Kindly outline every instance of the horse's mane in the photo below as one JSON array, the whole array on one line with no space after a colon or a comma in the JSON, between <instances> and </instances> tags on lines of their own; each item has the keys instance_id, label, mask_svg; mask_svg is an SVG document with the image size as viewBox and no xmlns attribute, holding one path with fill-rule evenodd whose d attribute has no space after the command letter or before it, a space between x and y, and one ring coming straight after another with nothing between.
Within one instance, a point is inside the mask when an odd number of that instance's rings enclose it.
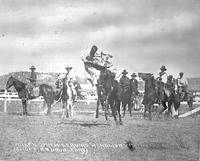
<instances>
[{"instance_id":1,"label":"horse's mane","mask_svg":"<svg viewBox=\"0 0 200 161\"><path fill-rule=\"evenodd\" d=\"M11 78L18 82L20 84L25 86L27 84L19 80L11 75Z\"/></svg>"}]
</instances>

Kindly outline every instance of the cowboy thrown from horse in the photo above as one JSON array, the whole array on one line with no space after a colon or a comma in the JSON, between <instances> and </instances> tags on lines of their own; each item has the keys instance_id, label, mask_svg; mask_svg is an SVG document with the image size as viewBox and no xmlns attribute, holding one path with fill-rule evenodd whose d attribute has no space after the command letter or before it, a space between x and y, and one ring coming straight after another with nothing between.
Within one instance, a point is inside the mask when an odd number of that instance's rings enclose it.
<instances>
[{"instance_id":1,"label":"cowboy thrown from horse","mask_svg":"<svg viewBox=\"0 0 200 161\"><path fill-rule=\"evenodd\" d=\"M93 87L97 82L97 80L100 73L98 72L100 71L108 68L112 66L112 64L109 60L109 58L112 58L112 56L108 54L106 54L102 52L99 54L97 53L98 47L95 45L93 45L90 51L86 56L82 57L82 61L83 60L86 73L86 76L89 81L92 85Z\"/></svg>"}]
</instances>

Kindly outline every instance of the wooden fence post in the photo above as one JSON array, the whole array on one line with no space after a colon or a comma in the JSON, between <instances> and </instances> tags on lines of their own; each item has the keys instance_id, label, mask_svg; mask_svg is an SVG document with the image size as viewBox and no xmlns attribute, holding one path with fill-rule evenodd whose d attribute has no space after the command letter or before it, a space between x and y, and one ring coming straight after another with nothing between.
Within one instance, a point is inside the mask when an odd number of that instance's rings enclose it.
<instances>
[{"instance_id":1,"label":"wooden fence post","mask_svg":"<svg viewBox=\"0 0 200 161\"><path fill-rule=\"evenodd\" d=\"M7 90L5 88L4 96L5 94L4 103L4 112L6 115L7 111Z\"/></svg>"}]
</instances>

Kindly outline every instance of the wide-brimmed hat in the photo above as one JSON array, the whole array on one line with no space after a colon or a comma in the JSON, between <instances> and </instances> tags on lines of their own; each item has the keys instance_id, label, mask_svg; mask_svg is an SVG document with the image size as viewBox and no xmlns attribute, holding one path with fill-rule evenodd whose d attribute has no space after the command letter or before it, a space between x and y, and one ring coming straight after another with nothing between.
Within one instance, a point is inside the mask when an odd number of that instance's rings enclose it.
<instances>
[{"instance_id":1,"label":"wide-brimmed hat","mask_svg":"<svg viewBox=\"0 0 200 161\"><path fill-rule=\"evenodd\" d=\"M129 73L125 70L123 70L122 74L127 74Z\"/></svg>"},{"instance_id":2,"label":"wide-brimmed hat","mask_svg":"<svg viewBox=\"0 0 200 161\"><path fill-rule=\"evenodd\" d=\"M181 72L178 74L182 75L185 73Z\"/></svg>"},{"instance_id":3,"label":"wide-brimmed hat","mask_svg":"<svg viewBox=\"0 0 200 161\"><path fill-rule=\"evenodd\" d=\"M133 77L137 77L138 76L134 73L133 72L131 76Z\"/></svg>"},{"instance_id":4,"label":"wide-brimmed hat","mask_svg":"<svg viewBox=\"0 0 200 161\"><path fill-rule=\"evenodd\" d=\"M160 69L161 70L166 71L167 69L163 64Z\"/></svg>"},{"instance_id":5,"label":"wide-brimmed hat","mask_svg":"<svg viewBox=\"0 0 200 161\"><path fill-rule=\"evenodd\" d=\"M32 65L30 68L31 70L35 70L36 69L35 66Z\"/></svg>"},{"instance_id":6,"label":"wide-brimmed hat","mask_svg":"<svg viewBox=\"0 0 200 161\"><path fill-rule=\"evenodd\" d=\"M72 67L68 65L64 68L67 69L65 70L72 69Z\"/></svg>"}]
</instances>

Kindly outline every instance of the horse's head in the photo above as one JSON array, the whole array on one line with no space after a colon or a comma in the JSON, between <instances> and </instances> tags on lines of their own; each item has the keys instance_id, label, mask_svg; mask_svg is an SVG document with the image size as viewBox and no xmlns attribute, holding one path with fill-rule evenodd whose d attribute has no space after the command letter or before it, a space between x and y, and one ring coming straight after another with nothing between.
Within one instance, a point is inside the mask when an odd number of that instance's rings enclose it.
<instances>
[{"instance_id":1,"label":"horse's head","mask_svg":"<svg viewBox=\"0 0 200 161\"><path fill-rule=\"evenodd\" d=\"M6 90L8 90L12 85L13 87L14 81L14 77L12 76L10 76L7 81L6 86Z\"/></svg>"},{"instance_id":2,"label":"horse's head","mask_svg":"<svg viewBox=\"0 0 200 161\"><path fill-rule=\"evenodd\" d=\"M149 78L153 78L153 74L151 73L138 73L138 75L141 79L145 81L151 79Z\"/></svg>"}]
</instances>

